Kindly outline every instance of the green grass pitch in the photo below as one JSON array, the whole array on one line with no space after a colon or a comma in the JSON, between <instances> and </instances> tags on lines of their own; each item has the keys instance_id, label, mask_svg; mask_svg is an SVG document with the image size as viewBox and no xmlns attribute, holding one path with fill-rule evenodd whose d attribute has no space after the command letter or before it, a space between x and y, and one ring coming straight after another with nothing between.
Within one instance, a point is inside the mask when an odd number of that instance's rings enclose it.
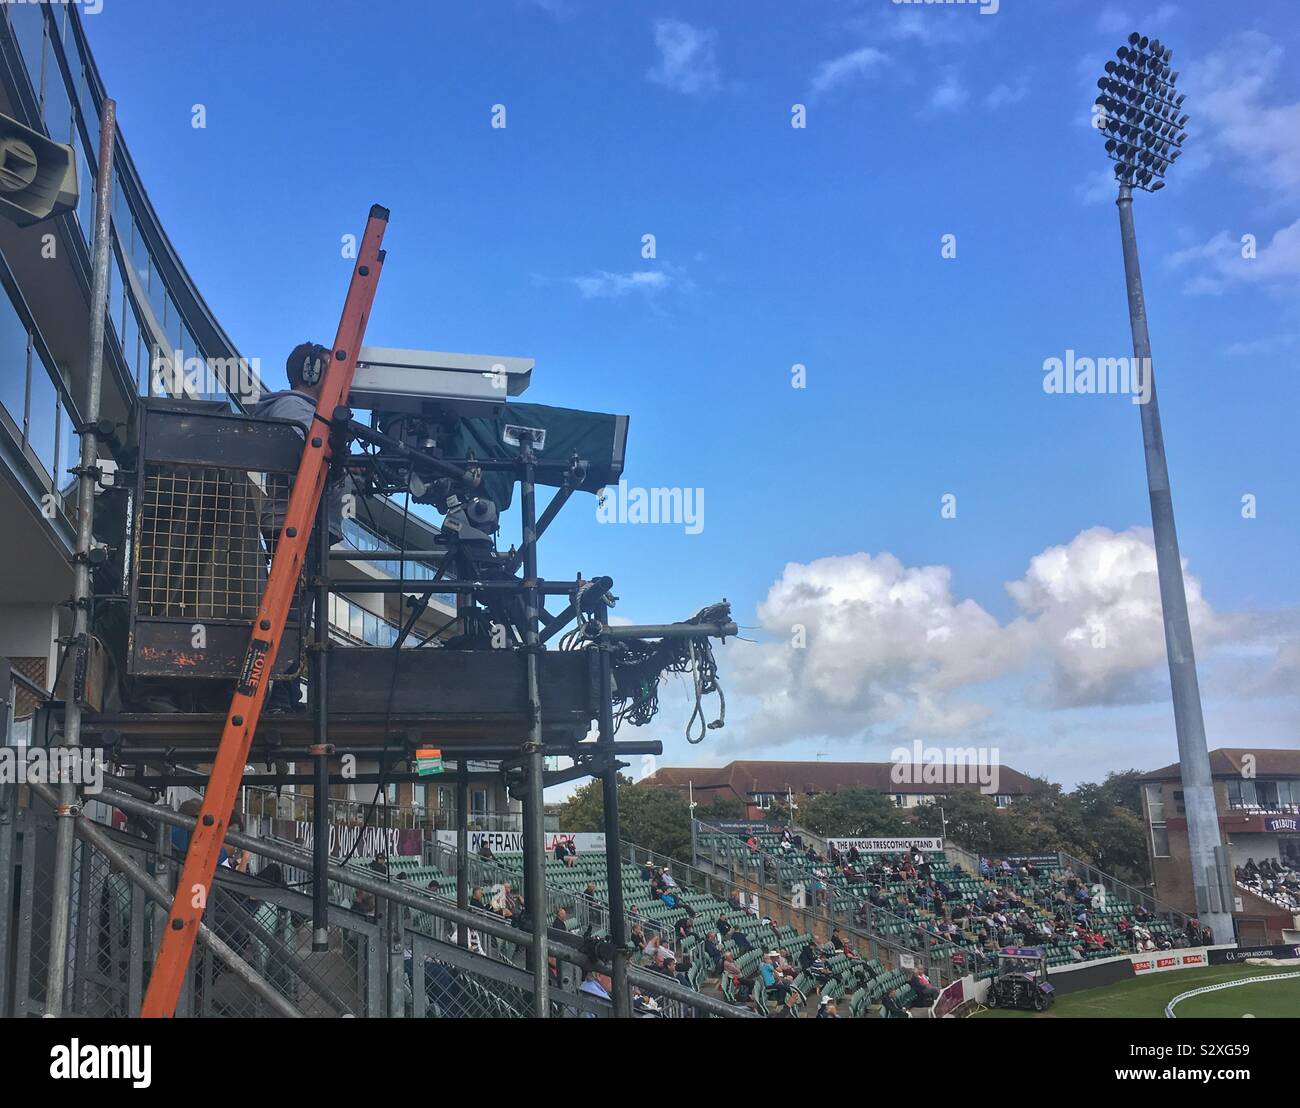
<instances>
[{"instance_id":1,"label":"green grass pitch","mask_svg":"<svg viewBox=\"0 0 1300 1108\"><path fill-rule=\"evenodd\" d=\"M1175 996L1198 987L1263 975L1289 972L1284 968L1243 966L1238 965L1159 973L1060 997L1047 1013L995 1010L984 1011L976 1018L1163 1018L1165 1005ZM1184 1000L1174 1009L1178 1019L1239 1016L1300 1018L1300 978L1290 980L1246 985Z\"/></svg>"}]
</instances>

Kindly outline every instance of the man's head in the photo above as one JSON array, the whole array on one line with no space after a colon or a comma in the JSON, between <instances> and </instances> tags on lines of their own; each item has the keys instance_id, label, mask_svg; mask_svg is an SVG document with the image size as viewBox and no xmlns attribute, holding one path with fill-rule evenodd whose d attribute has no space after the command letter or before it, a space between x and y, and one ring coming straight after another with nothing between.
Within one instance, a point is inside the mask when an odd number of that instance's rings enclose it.
<instances>
[{"instance_id":1,"label":"man's head","mask_svg":"<svg viewBox=\"0 0 1300 1108\"><path fill-rule=\"evenodd\" d=\"M330 359L330 350L314 342L304 342L295 347L288 357L286 363L286 374L292 389L314 396L319 396L322 381Z\"/></svg>"}]
</instances>

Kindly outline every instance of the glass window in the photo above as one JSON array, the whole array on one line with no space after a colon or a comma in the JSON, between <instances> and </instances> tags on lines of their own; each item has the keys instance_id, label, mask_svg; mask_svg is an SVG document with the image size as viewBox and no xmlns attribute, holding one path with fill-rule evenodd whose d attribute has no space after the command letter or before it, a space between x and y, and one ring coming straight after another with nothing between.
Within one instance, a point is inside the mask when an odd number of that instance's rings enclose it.
<instances>
[{"instance_id":1,"label":"glass window","mask_svg":"<svg viewBox=\"0 0 1300 1108\"><path fill-rule=\"evenodd\" d=\"M100 135L98 114L91 95L85 68L77 51L69 47L67 54L68 64L73 74L78 104L89 136L89 151L93 154L97 165Z\"/></svg>"},{"instance_id":2,"label":"glass window","mask_svg":"<svg viewBox=\"0 0 1300 1108\"><path fill-rule=\"evenodd\" d=\"M147 287L149 300L159 326L166 329L166 306L167 296L162 277L157 268L151 256L148 260L148 276Z\"/></svg>"},{"instance_id":3,"label":"glass window","mask_svg":"<svg viewBox=\"0 0 1300 1108\"><path fill-rule=\"evenodd\" d=\"M80 193L78 198L77 213L83 236L89 248L92 244L94 235L95 183L88 159L80 158L79 171Z\"/></svg>"},{"instance_id":4,"label":"glass window","mask_svg":"<svg viewBox=\"0 0 1300 1108\"><path fill-rule=\"evenodd\" d=\"M1144 786L1146 794L1150 823L1161 823L1165 822L1163 794L1163 787L1159 784L1148 784Z\"/></svg>"},{"instance_id":5,"label":"glass window","mask_svg":"<svg viewBox=\"0 0 1300 1108\"><path fill-rule=\"evenodd\" d=\"M44 83L43 114L47 131L53 140L60 143L72 143L72 105L60 70L52 54L47 55L47 70ZM77 148L77 160L84 166L86 160L81 150Z\"/></svg>"},{"instance_id":6,"label":"glass window","mask_svg":"<svg viewBox=\"0 0 1300 1108\"><path fill-rule=\"evenodd\" d=\"M0 404L4 407L21 437L24 430L25 399L27 388L27 332L7 295L0 291Z\"/></svg>"},{"instance_id":7,"label":"glass window","mask_svg":"<svg viewBox=\"0 0 1300 1108\"><path fill-rule=\"evenodd\" d=\"M1153 856L1159 858L1169 858L1169 841L1167 827L1163 825L1153 825L1151 830L1152 834L1152 846Z\"/></svg>"},{"instance_id":8,"label":"glass window","mask_svg":"<svg viewBox=\"0 0 1300 1108\"><path fill-rule=\"evenodd\" d=\"M115 169L114 173L112 221L120 242L124 256L130 257L133 219L122 186L120 175Z\"/></svg>"},{"instance_id":9,"label":"glass window","mask_svg":"<svg viewBox=\"0 0 1300 1108\"><path fill-rule=\"evenodd\" d=\"M174 348L182 351L182 358L189 356L190 352L185 346L184 337L185 328L181 315L172 298L167 294L164 301L165 313L164 325L167 338Z\"/></svg>"},{"instance_id":10,"label":"glass window","mask_svg":"<svg viewBox=\"0 0 1300 1108\"><path fill-rule=\"evenodd\" d=\"M56 476L56 485L65 499L65 510L70 510L66 500L73 495L77 479L67 471L80 463L80 439L77 433L73 417L66 404L60 400L58 437L59 445L59 458Z\"/></svg>"},{"instance_id":11,"label":"glass window","mask_svg":"<svg viewBox=\"0 0 1300 1108\"><path fill-rule=\"evenodd\" d=\"M57 391L49 373L37 355L33 352L31 375L31 398L28 443L49 474L53 476L56 468L55 445L55 427L58 414Z\"/></svg>"},{"instance_id":12,"label":"glass window","mask_svg":"<svg viewBox=\"0 0 1300 1108\"><path fill-rule=\"evenodd\" d=\"M5 8L33 87L39 100L40 95L45 38L45 21L41 6L27 4L5 4Z\"/></svg>"},{"instance_id":13,"label":"glass window","mask_svg":"<svg viewBox=\"0 0 1300 1108\"><path fill-rule=\"evenodd\" d=\"M123 354L128 371L137 383L137 393L143 391L141 387L143 376L140 367L139 347L140 343L140 332L134 311L129 297L126 297L124 307L124 324L122 338L122 346Z\"/></svg>"},{"instance_id":14,"label":"glass window","mask_svg":"<svg viewBox=\"0 0 1300 1108\"><path fill-rule=\"evenodd\" d=\"M142 290L147 293L149 288L150 266L150 259L146 244L138 224L133 219L132 223L131 246L131 257L137 279Z\"/></svg>"}]
</instances>

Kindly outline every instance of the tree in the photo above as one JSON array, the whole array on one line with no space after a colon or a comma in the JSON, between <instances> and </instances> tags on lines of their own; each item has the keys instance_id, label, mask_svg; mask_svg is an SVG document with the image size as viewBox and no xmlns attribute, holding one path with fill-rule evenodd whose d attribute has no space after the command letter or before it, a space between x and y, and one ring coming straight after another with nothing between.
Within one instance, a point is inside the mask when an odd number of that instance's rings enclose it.
<instances>
[{"instance_id":1,"label":"tree","mask_svg":"<svg viewBox=\"0 0 1300 1108\"><path fill-rule=\"evenodd\" d=\"M642 847L689 864L692 860L689 802L674 788L635 783L628 777L618 775L619 833L621 838ZM559 806L560 827L567 832L604 832L603 792L601 780L592 780L582 786ZM608 843L608 849L617 849L617 844Z\"/></svg>"},{"instance_id":2,"label":"tree","mask_svg":"<svg viewBox=\"0 0 1300 1108\"><path fill-rule=\"evenodd\" d=\"M909 829L909 822L903 810L896 807L891 799L881 792L862 788L851 788L832 793L801 797L797 800L799 825L822 837L856 837L904 835Z\"/></svg>"},{"instance_id":3,"label":"tree","mask_svg":"<svg viewBox=\"0 0 1300 1108\"><path fill-rule=\"evenodd\" d=\"M720 795L715 795L707 803L697 802L696 813L696 818L705 822L715 822L723 820L743 820L746 816L746 808L740 801L733 797Z\"/></svg>"},{"instance_id":4,"label":"tree","mask_svg":"<svg viewBox=\"0 0 1300 1108\"><path fill-rule=\"evenodd\" d=\"M915 832L927 835L943 834L945 820L947 836L955 842L976 853L988 853L994 849L1002 815L991 798L973 790L964 790L945 797L940 803L924 805L908 810Z\"/></svg>"}]
</instances>

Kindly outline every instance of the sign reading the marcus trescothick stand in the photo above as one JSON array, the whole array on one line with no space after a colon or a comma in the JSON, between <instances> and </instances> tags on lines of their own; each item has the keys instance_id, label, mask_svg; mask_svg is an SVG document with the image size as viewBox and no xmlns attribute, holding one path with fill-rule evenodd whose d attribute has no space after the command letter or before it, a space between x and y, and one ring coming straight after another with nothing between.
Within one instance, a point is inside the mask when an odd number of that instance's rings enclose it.
<instances>
[{"instance_id":1,"label":"sign reading the marcus trescothick stand","mask_svg":"<svg viewBox=\"0 0 1300 1108\"><path fill-rule=\"evenodd\" d=\"M943 850L943 842L941 838L917 837L900 837L898 838L831 838L826 840L828 845L842 852L855 848L861 853L896 853L915 849L925 852L939 852Z\"/></svg>"}]
</instances>

